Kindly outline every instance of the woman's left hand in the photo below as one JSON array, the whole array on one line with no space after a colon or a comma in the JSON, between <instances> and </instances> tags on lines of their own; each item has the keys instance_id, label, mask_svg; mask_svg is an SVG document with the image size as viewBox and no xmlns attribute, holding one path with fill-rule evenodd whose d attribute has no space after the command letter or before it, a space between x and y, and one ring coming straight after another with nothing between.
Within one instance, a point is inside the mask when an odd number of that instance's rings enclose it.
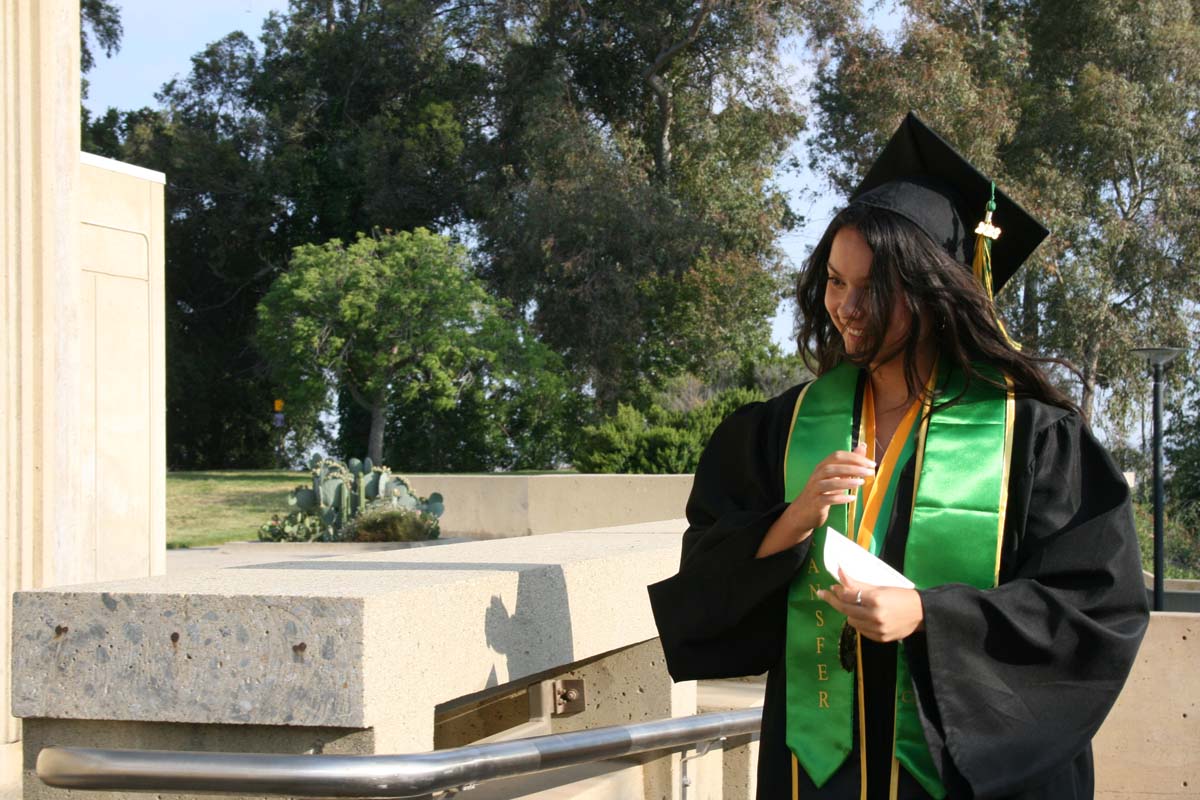
<instances>
[{"instance_id":1,"label":"woman's left hand","mask_svg":"<svg viewBox=\"0 0 1200 800\"><path fill-rule=\"evenodd\" d=\"M848 623L866 638L879 642L892 642L906 638L913 633L923 629L923 606L918 592L913 589L875 586L850 580L843 571L839 570L840 585L836 584L829 589L819 591L818 596L847 617ZM861 592L861 602L857 602Z\"/></svg>"}]
</instances>

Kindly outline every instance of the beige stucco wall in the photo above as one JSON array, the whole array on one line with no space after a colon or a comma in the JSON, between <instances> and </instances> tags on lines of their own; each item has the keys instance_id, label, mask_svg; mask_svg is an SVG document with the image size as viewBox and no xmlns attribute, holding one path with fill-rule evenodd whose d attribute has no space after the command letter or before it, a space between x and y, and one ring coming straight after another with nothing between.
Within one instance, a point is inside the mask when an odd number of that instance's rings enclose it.
<instances>
[{"instance_id":1,"label":"beige stucco wall","mask_svg":"<svg viewBox=\"0 0 1200 800\"><path fill-rule=\"evenodd\" d=\"M11 612L7 599L17 590L162 572L165 519L162 281L162 180L127 174L114 177L112 169L80 159L79 6L77 0L0 0L0 152L2 159L0 210L0 483L2 493L0 564L0 691L10 696ZM0 714L0 792L19 774L20 723L7 714L7 702Z\"/></svg>"},{"instance_id":2,"label":"beige stucco wall","mask_svg":"<svg viewBox=\"0 0 1200 800\"><path fill-rule=\"evenodd\" d=\"M83 153L80 176L80 288L81 400L79 434L83 524L78 545L82 562L91 561L92 581L161 574L165 571L165 475L164 182L162 174Z\"/></svg>"}]
</instances>

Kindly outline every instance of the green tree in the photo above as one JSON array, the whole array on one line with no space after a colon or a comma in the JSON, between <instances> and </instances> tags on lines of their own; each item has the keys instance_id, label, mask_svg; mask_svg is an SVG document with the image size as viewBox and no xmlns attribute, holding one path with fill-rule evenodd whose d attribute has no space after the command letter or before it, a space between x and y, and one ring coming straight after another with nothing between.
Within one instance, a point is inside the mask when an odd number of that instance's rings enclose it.
<instances>
[{"instance_id":1,"label":"green tree","mask_svg":"<svg viewBox=\"0 0 1200 800\"><path fill-rule=\"evenodd\" d=\"M850 191L903 113L914 108L1055 231L998 302L1011 330L1032 351L1067 359L1075 369L1058 377L1071 384L1085 414L1118 435L1124 433L1142 369L1127 351L1138 343L1178 343L1189 331L1185 305L1200 298L1200 274L1189 265L1196 248L1197 176L1200 169L1200 24L1189 0L1071 0L1051 3L1028 0L914 0L900 5L904 23L893 41L871 27L855 5L835 0L810 2L811 42L820 52L814 89L817 112L812 160L843 192Z\"/></svg>"},{"instance_id":2,"label":"green tree","mask_svg":"<svg viewBox=\"0 0 1200 800\"><path fill-rule=\"evenodd\" d=\"M1100 388L1109 388L1108 422L1120 431L1144 380L1145 366L1128 353L1133 346L1181 344L1190 339L1187 306L1200 298L1200 277L1191 261L1200 240L1194 222L1200 207L1195 191L1200 174L1200 130L1195 121L1200 105L1200 19L1192 3L1182 0L1048 4L1030 24L1032 91L1023 106L1023 127L1015 148L1026 165L1049 161L1062 177L1054 201L1062 252L1055 266L1056 274L1039 293L1040 308L1049 309L1045 337L1050 347L1070 357L1080 369L1081 404L1089 411Z\"/></svg>"},{"instance_id":3,"label":"green tree","mask_svg":"<svg viewBox=\"0 0 1200 800\"><path fill-rule=\"evenodd\" d=\"M418 472L520 470L548 470L569 463L581 421L587 414L586 400L575 388L560 356L533 337L521 320L497 317L479 333L483 340L471 369L472 380L459 393L453 407L441 408L422 395L403 405L395 405L389 423L385 461L398 470Z\"/></svg>"},{"instance_id":4,"label":"green tree","mask_svg":"<svg viewBox=\"0 0 1200 800\"><path fill-rule=\"evenodd\" d=\"M253 343L256 305L285 263L293 243L283 228L288 199L274 191L277 178L270 159L264 118L246 98L246 88L259 70L260 54L252 39L234 32L194 55L188 77L167 83L157 95L164 109L122 112L118 125L123 160L166 172L167 430L169 464L175 468L265 467L274 463L275 441L269 423L273 393L268 371Z\"/></svg>"},{"instance_id":5,"label":"green tree","mask_svg":"<svg viewBox=\"0 0 1200 800\"><path fill-rule=\"evenodd\" d=\"M444 238L419 228L415 231L371 237L363 236L348 246L336 239L321 245L304 245L295 249L288 269L276 279L258 307L258 342L293 413L311 418L327 407L331 393L340 385L371 418L366 455L381 464L389 409L421 399L439 409L453 408L458 393L475 378L470 368L482 354L484 329L495 323L498 312L484 288L472 275L465 250Z\"/></svg>"}]
</instances>

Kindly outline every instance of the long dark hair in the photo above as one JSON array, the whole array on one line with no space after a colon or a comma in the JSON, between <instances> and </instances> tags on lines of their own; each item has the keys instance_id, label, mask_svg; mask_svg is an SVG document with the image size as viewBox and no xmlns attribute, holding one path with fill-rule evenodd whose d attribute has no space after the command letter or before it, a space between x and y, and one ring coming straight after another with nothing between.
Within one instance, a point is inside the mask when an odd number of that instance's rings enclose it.
<instances>
[{"instance_id":1,"label":"long dark hair","mask_svg":"<svg viewBox=\"0 0 1200 800\"><path fill-rule=\"evenodd\" d=\"M1033 357L1013 348L996 322L993 303L965 265L959 263L915 225L899 215L883 209L853 203L836 215L807 261L797 283L796 298L802 321L799 336L800 351L809 367L819 376L845 360L865 367L883 357L903 356L909 396L919 396L925 391L917 371L917 355L922 332L929 332L935 339L941 359L961 368L967 383L977 379L1002 387L995 378L977 370L973 364L987 363L1011 377L1015 394L1078 412L1078 407L1046 379L1038 364L1058 361ZM864 318L864 348L850 356L824 305L828 260L835 235L844 227L852 227L862 235L873 254ZM913 323L897 352L880 353L896 296L908 307ZM956 398L942 398L948 406Z\"/></svg>"}]
</instances>

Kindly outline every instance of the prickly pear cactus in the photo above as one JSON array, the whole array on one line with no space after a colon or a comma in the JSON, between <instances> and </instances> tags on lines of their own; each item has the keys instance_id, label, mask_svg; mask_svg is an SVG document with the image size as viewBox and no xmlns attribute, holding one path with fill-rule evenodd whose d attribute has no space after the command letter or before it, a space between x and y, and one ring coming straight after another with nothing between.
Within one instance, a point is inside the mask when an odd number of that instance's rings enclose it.
<instances>
[{"instance_id":1,"label":"prickly pear cactus","mask_svg":"<svg viewBox=\"0 0 1200 800\"><path fill-rule=\"evenodd\" d=\"M439 518L443 514L445 509L443 497L440 493L434 492L424 502L420 508L421 512L429 515L435 518Z\"/></svg>"},{"instance_id":2,"label":"prickly pear cactus","mask_svg":"<svg viewBox=\"0 0 1200 800\"><path fill-rule=\"evenodd\" d=\"M439 518L444 512L444 498L436 492L427 498L417 497L404 478L392 474L386 466L375 466L370 459L351 459L346 464L317 455L311 461L312 485L296 487L289 496L289 504L294 510L283 519L276 515L259 529L259 539L266 541L349 541L360 535L369 541L406 540L413 538L436 538L439 534ZM370 525L355 524L361 517L365 523L370 518Z\"/></svg>"}]
</instances>

